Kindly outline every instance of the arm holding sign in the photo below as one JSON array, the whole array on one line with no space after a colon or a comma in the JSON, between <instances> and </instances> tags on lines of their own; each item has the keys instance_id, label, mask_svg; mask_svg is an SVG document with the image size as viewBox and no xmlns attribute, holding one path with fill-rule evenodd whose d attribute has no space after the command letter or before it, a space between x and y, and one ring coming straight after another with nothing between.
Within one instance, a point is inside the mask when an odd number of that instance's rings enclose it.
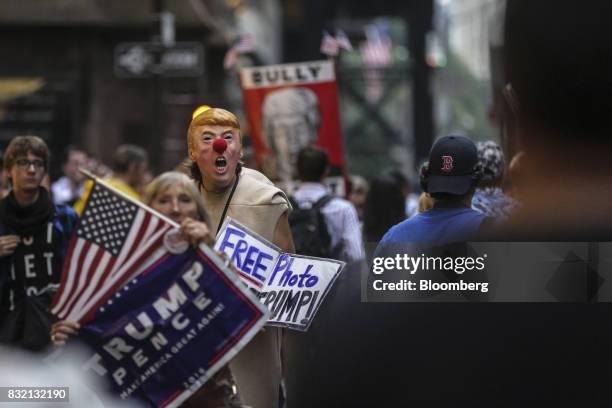
<instances>
[{"instance_id":1,"label":"arm holding sign","mask_svg":"<svg viewBox=\"0 0 612 408\"><path fill-rule=\"evenodd\" d=\"M214 238L211 234L209 229L206 223L189 218L185 218L181 223L180 231L183 236L190 241L190 242L194 247L198 245L201 240L208 245L212 247L214 244Z\"/></svg>"}]
</instances>

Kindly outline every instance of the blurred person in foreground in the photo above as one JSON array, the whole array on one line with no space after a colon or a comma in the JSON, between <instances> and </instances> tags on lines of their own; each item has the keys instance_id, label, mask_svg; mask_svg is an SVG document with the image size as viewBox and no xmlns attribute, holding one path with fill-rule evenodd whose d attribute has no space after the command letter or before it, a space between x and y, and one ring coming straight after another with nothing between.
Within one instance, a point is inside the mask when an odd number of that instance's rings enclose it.
<instances>
[{"instance_id":1,"label":"blurred person in foreground","mask_svg":"<svg viewBox=\"0 0 612 408\"><path fill-rule=\"evenodd\" d=\"M504 193L513 199L520 205L521 187L525 178L524 172L525 152L520 151L511 158L508 168L508 176L505 181L504 186Z\"/></svg>"},{"instance_id":2,"label":"blurred person in foreground","mask_svg":"<svg viewBox=\"0 0 612 408\"><path fill-rule=\"evenodd\" d=\"M79 362L84 360L87 355L87 351L83 349L74 349L57 359L53 354L43 359L36 355L12 348L0 347L0 386L5 387L13 387L22 389L26 387L34 387L34 389L42 387L58 387L48 391L52 396L60 397L66 395L64 401L48 399L47 401L33 399L29 402L6 402L2 406L29 407L44 407L103 408L107 407L120 408L142 408L142 405L127 401L109 393L99 376L84 372Z\"/></svg>"},{"instance_id":3,"label":"blurred person in foreground","mask_svg":"<svg viewBox=\"0 0 612 408\"><path fill-rule=\"evenodd\" d=\"M147 177L148 169L148 154L144 149L135 145L125 144L118 147L114 154L112 164L113 176L105 182L133 199L140 200L141 196L138 191L142 186ZM80 198L74 206L77 213L82 214L84 206L93 186L93 182L90 179L86 184L84 191Z\"/></svg>"},{"instance_id":4,"label":"blurred person in foreground","mask_svg":"<svg viewBox=\"0 0 612 408\"><path fill-rule=\"evenodd\" d=\"M302 352L291 353L294 380L288 400L291 408L341 406L361 407L414 406L444 407L602 407L610 405L610 367L612 363L612 311L609 303L365 303L360 297L362 289L358 276L343 293L343 286L334 286L309 330L303 337ZM515 124L515 132L507 135L520 141L519 149L525 150L525 167L521 166L521 198L523 208L509 219L510 231L530 241L539 234L554 240L564 237L609 240L612 221L612 160L612 123L608 118L612 108L612 26L604 16L612 15L612 2L600 0L586 2L549 0L525 1L507 0L505 59L511 87L506 90L508 100L517 102L507 113ZM576 260L571 276L592 274L583 262ZM343 272L341 279L357 275Z\"/></svg>"},{"instance_id":5,"label":"blurred person in foreground","mask_svg":"<svg viewBox=\"0 0 612 408\"><path fill-rule=\"evenodd\" d=\"M70 207L63 205L54 205L48 191L41 185L49 165L49 150L44 141L37 136L18 136L11 140L5 152L4 163L13 189L0 203L0 342L35 351L43 350L49 343L49 330L55 319L47 309L51 302L59 286L62 268L71 235L77 222L76 213Z\"/></svg>"},{"instance_id":6,"label":"blurred person in foreground","mask_svg":"<svg viewBox=\"0 0 612 408\"><path fill-rule=\"evenodd\" d=\"M609 118L612 107L612 28L601 16L612 16L612 3L604 0L595 0L587 2L545 0L526 4L520 1L509 1L506 10L505 48L506 83L504 94L507 104L504 122L509 125L505 127L506 137L514 141L525 154L522 160L521 201L522 209L511 221L512 229L519 234L529 231L533 238L608 240L612 237L612 162L612 123Z\"/></svg>"},{"instance_id":7,"label":"blurred person in foreground","mask_svg":"<svg viewBox=\"0 0 612 408\"><path fill-rule=\"evenodd\" d=\"M79 170L79 168L87 168L88 158L87 154L83 151L73 146L68 146L65 150L64 155L62 169L64 175L56 181L51 184L51 190L53 197L54 204L59 204L74 205L83 192L85 184L85 176Z\"/></svg>"},{"instance_id":8,"label":"blurred person in foreground","mask_svg":"<svg viewBox=\"0 0 612 408\"><path fill-rule=\"evenodd\" d=\"M491 237L499 241L588 241L588 253L580 255L587 261L566 259L557 265L545 288L551 295L557 292L578 293L576 302L497 304L495 320L506 325L496 324L495 330L523 333L518 339L508 333L503 354L498 355L498 366L507 370L499 381L506 385L502 389L509 406L606 406L610 404L610 367L612 363L612 325L612 310L604 284L609 280L609 266L603 261L606 246L597 241L609 242L612 237L612 142L612 123L609 118L612 107L612 27L604 16L612 16L612 1L594 0L588 2L541 0L535 2L508 0L506 5L504 54L506 82L505 88L504 136L523 152L516 160L515 185L520 206L508 218L507 222ZM537 272L546 273L545 263ZM488 388L493 389L495 382L489 381Z\"/></svg>"},{"instance_id":9,"label":"blurred person in foreground","mask_svg":"<svg viewBox=\"0 0 612 408\"><path fill-rule=\"evenodd\" d=\"M516 201L510 197L506 196L502 190L502 186L504 182L504 174L505 164L503 152L500 146L496 143L492 141L477 142L478 160L482 173L474 194L471 203L473 209L482 213L486 216L494 218L498 222L507 219L510 214L516 206Z\"/></svg>"},{"instance_id":10,"label":"blurred person in foreground","mask_svg":"<svg viewBox=\"0 0 612 408\"><path fill-rule=\"evenodd\" d=\"M214 235L218 232L226 215L245 225L286 252L294 252L294 245L288 221L288 217L291 207L285 194L261 173L242 166L239 161L242 156L242 137L238 120L234 114L226 110L218 108L203 107L195 111L188 130L188 145L189 157L192 162L191 172L202 197L211 220L211 230ZM255 336L251 341L230 363L230 368L236 379L240 396L243 402L256 408L274 408L278 406L281 375L280 342L281 330L269 327Z\"/></svg>"}]
</instances>

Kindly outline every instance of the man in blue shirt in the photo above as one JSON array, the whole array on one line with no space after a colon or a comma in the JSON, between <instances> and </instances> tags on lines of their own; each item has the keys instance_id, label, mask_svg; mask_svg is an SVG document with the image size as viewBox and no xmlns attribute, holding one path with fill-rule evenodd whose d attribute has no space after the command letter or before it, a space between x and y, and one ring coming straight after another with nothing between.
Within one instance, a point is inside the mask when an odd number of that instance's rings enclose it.
<instances>
[{"instance_id":1,"label":"man in blue shirt","mask_svg":"<svg viewBox=\"0 0 612 408\"><path fill-rule=\"evenodd\" d=\"M449 135L437 140L430 151L429 161L421 171L421 182L423 189L434 199L434 207L426 212L420 213L392 227L385 235L380 244L384 245L410 242L440 245L457 242L467 241L475 237L484 219L484 215L470 208L473 192L478 179L477 168L478 159L476 145L469 139L462 136Z\"/></svg>"}]
</instances>

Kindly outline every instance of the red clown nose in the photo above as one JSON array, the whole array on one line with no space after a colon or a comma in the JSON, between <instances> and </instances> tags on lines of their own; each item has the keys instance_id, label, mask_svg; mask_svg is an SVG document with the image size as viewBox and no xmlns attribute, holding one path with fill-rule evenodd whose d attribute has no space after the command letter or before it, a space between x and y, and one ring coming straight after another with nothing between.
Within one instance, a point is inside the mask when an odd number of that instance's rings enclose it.
<instances>
[{"instance_id":1,"label":"red clown nose","mask_svg":"<svg viewBox=\"0 0 612 408\"><path fill-rule=\"evenodd\" d=\"M216 152L220 154L224 152L227 148L227 143L225 139L216 139L213 143L213 150Z\"/></svg>"}]
</instances>

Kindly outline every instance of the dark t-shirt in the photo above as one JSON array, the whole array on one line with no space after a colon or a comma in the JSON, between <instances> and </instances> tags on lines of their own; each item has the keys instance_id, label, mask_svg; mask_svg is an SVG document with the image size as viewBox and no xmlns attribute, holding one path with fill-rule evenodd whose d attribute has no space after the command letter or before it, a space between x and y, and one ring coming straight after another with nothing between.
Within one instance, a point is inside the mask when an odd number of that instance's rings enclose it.
<instances>
[{"instance_id":1,"label":"dark t-shirt","mask_svg":"<svg viewBox=\"0 0 612 408\"><path fill-rule=\"evenodd\" d=\"M31 234L22 234L8 227L0 219L0 235L17 234L22 239L12 255L0 258L0 343L8 343L32 350L40 350L49 343L49 326L54 319L46 310L55 295L60 282L62 269L72 232L78 220L73 208L57 204L53 209L54 214L51 220L42 224Z\"/></svg>"}]
</instances>

